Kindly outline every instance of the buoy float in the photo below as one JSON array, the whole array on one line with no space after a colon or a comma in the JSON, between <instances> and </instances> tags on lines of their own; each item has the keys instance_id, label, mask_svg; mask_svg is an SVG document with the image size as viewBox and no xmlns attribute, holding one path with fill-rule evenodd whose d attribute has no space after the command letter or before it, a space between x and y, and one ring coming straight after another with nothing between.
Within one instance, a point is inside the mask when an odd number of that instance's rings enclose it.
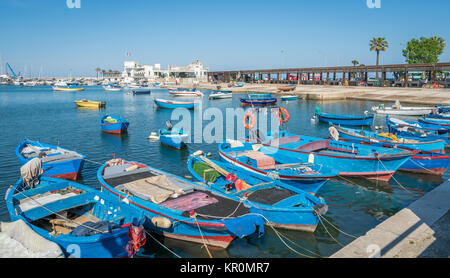
<instances>
[{"instance_id":1,"label":"buoy float","mask_svg":"<svg viewBox=\"0 0 450 278\"><path fill-rule=\"evenodd\" d=\"M159 228L167 229L171 227L172 226L172 222L167 218L163 217L153 217L151 220L153 225Z\"/></svg>"},{"instance_id":2,"label":"buoy float","mask_svg":"<svg viewBox=\"0 0 450 278\"><path fill-rule=\"evenodd\" d=\"M280 108L277 113L278 114L276 114L280 122L280 126L283 123L287 123L289 121L290 117L289 112L284 108Z\"/></svg>"},{"instance_id":3,"label":"buoy float","mask_svg":"<svg viewBox=\"0 0 450 278\"><path fill-rule=\"evenodd\" d=\"M254 128L256 124L256 118L254 114L250 112L246 114L243 121L244 127L249 130Z\"/></svg>"}]
</instances>

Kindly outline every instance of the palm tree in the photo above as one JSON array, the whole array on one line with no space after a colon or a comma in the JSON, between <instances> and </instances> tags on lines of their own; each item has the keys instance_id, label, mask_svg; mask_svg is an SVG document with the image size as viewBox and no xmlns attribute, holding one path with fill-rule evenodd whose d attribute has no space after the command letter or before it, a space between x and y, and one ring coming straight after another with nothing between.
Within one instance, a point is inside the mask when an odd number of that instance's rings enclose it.
<instances>
[{"instance_id":1,"label":"palm tree","mask_svg":"<svg viewBox=\"0 0 450 278\"><path fill-rule=\"evenodd\" d=\"M373 38L370 42L370 51L376 51L377 53L377 65L376 63L377 68L376 77L378 81L379 75L378 69L379 63L379 59L380 51L386 51L386 50L389 46L387 41L383 37L379 37L377 38Z\"/></svg>"},{"instance_id":2,"label":"palm tree","mask_svg":"<svg viewBox=\"0 0 450 278\"><path fill-rule=\"evenodd\" d=\"M97 74L97 79L99 79L99 74L102 70L101 69L97 67L95 70Z\"/></svg>"},{"instance_id":3,"label":"palm tree","mask_svg":"<svg viewBox=\"0 0 450 278\"><path fill-rule=\"evenodd\" d=\"M356 69L356 66L360 63L358 62L360 61L355 60L351 61L351 62ZM355 79L356 77L356 73L355 71L352 75Z\"/></svg>"}]
</instances>

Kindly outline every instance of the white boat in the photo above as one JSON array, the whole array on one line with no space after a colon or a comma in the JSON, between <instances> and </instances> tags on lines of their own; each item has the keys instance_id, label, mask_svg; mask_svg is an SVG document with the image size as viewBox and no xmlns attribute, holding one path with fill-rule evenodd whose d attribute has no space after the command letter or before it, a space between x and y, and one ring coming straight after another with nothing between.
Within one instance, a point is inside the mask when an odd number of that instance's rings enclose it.
<instances>
[{"instance_id":1,"label":"white boat","mask_svg":"<svg viewBox=\"0 0 450 278\"><path fill-rule=\"evenodd\" d=\"M225 93L220 92L212 94L209 97L209 99L226 99L234 97L232 93Z\"/></svg>"},{"instance_id":2,"label":"white boat","mask_svg":"<svg viewBox=\"0 0 450 278\"><path fill-rule=\"evenodd\" d=\"M23 86L30 87L35 87L37 85L36 81L27 81L23 83Z\"/></svg>"},{"instance_id":3,"label":"white boat","mask_svg":"<svg viewBox=\"0 0 450 278\"><path fill-rule=\"evenodd\" d=\"M429 114L431 114L434 109L433 107L405 107L401 105L399 101L397 101L393 106L389 107L385 107L384 104L379 104L381 105L372 107L372 111L373 111L379 114L397 115L414 116L421 116Z\"/></svg>"},{"instance_id":4,"label":"white boat","mask_svg":"<svg viewBox=\"0 0 450 278\"><path fill-rule=\"evenodd\" d=\"M105 85L107 86L103 86L103 89L106 91L113 91L118 92L116 91L120 91L123 89L119 86L115 85Z\"/></svg>"},{"instance_id":5,"label":"white boat","mask_svg":"<svg viewBox=\"0 0 450 278\"><path fill-rule=\"evenodd\" d=\"M186 91L177 91L173 92L169 92L174 96L183 97L203 97L204 94L203 93L198 91L194 92Z\"/></svg>"}]
</instances>

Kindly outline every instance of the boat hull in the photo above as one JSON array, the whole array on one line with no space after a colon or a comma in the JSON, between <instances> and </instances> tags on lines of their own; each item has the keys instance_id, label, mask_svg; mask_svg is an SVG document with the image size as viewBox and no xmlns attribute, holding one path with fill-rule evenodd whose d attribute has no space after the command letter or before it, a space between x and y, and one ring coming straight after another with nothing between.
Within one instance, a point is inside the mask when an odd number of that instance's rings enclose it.
<instances>
[{"instance_id":1,"label":"boat hull","mask_svg":"<svg viewBox=\"0 0 450 278\"><path fill-rule=\"evenodd\" d=\"M80 158L59 162L49 163L43 162L42 165L44 172L43 176L63 179L68 180L76 180L83 169L85 156L78 153L80 156ZM24 145L28 143L34 143L31 141L25 141L20 143L16 150L16 154L22 166L32 159L27 159L22 156L20 152ZM41 143L41 145L53 148L57 148L57 146L50 145Z\"/></svg>"},{"instance_id":2,"label":"boat hull","mask_svg":"<svg viewBox=\"0 0 450 278\"><path fill-rule=\"evenodd\" d=\"M188 137L189 136L185 134L181 135L174 134L172 135L164 135L160 133L160 140L161 144L168 146L173 148L180 149L186 146L186 142Z\"/></svg>"},{"instance_id":3,"label":"boat hull","mask_svg":"<svg viewBox=\"0 0 450 278\"><path fill-rule=\"evenodd\" d=\"M375 155L367 156L352 155L337 151L333 151L328 153L303 150L299 149L302 143L296 142L280 145L272 144L268 142L261 144L269 148L276 149L279 154L289 156L293 156L302 161L308 161L313 160L315 165L325 165L339 172L339 176L348 177L359 177L371 180L389 181L393 175L411 156L411 152L400 152L387 156L382 156L376 157ZM358 147L353 144L348 144L341 142L337 142L331 141L335 147L341 146L345 146L351 150L354 147ZM319 142L319 139L312 138L312 142ZM253 143L259 143L246 139L244 140ZM364 148L361 144L359 147ZM380 147L380 151L384 150ZM310 138L305 136L301 137ZM326 140L320 140L325 142Z\"/></svg>"},{"instance_id":4,"label":"boat hull","mask_svg":"<svg viewBox=\"0 0 450 278\"><path fill-rule=\"evenodd\" d=\"M248 214L237 218L221 220L204 220L196 218L184 216L174 212L170 209L136 197L130 196L110 186L103 178L102 174L106 165L101 166L97 173L98 180L107 193L113 195L120 200L126 199L129 204L143 213L148 220L158 217L163 217L171 222L170 227L164 228L154 225L152 221L145 221L145 227L153 231L167 236L176 239L188 241L196 243L205 243L211 246L221 248L227 248L231 242L237 237L230 229L227 223L230 221L237 221L238 225L246 225L249 218ZM132 162L125 162L131 165L137 165L140 167L147 167L161 174L172 176L171 174L149 167L143 164ZM188 183L193 183L182 178L178 178ZM255 228L252 233L257 229Z\"/></svg>"},{"instance_id":5,"label":"boat hull","mask_svg":"<svg viewBox=\"0 0 450 278\"><path fill-rule=\"evenodd\" d=\"M348 116L348 117L336 115L326 114L324 114L320 113L315 115L318 117L319 121L329 124L339 125L350 126L372 126L374 118L374 115L372 115L364 117L360 117Z\"/></svg>"},{"instance_id":6,"label":"boat hull","mask_svg":"<svg viewBox=\"0 0 450 278\"><path fill-rule=\"evenodd\" d=\"M53 91L66 91L70 92L83 91L86 89L82 88L69 88L57 87L53 87Z\"/></svg>"},{"instance_id":7,"label":"boat hull","mask_svg":"<svg viewBox=\"0 0 450 278\"><path fill-rule=\"evenodd\" d=\"M165 100L158 99L154 99L154 103L158 106L157 107L165 109L179 109L177 108L186 109L194 109L196 105L196 103L194 102L180 102Z\"/></svg>"},{"instance_id":8,"label":"boat hull","mask_svg":"<svg viewBox=\"0 0 450 278\"><path fill-rule=\"evenodd\" d=\"M240 99L241 102L243 106L247 105L271 105L277 103L277 99L276 98L273 98L269 99L260 99L262 100L254 99Z\"/></svg>"},{"instance_id":9,"label":"boat hull","mask_svg":"<svg viewBox=\"0 0 450 278\"><path fill-rule=\"evenodd\" d=\"M85 191L85 197L74 202L73 206L81 205L94 204L91 212L102 220L110 221L111 216L106 216L105 210L114 209L121 211L124 221L129 223L121 225L118 229L105 233L79 237L69 234L52 235L49 231L35 225L29 221L29 216L36 216L32 211L41 208L30 209L24 212L16 208L18 202L17 197L24 198L19 194L15 194L22 184L21 178L6 194L6 202L10 217L14 221L21 219L26 223L38 234L44 238L58 244L66 257L85 258L105 258L128 257L128 253L125 248L130 240L128 233L128 225L138 221L138 212L130 209L107 195L101 192L73 182L68 183L64 180L46 177L42 177L41 182L38 186L31 190L21 191L28 196L34 196L33 190L41 190L42 193L63 188L70 185L76 189ZM51 206L56 211L59 209L71 207L69 206L64 206L64 202L71 200L70 196L69 198L44 205ZM102 205L96 204L95 196L103 201Z\"/></svg>"},{"instance_id":10,"label":"boat hull","mask_svg":"<svg viewBox=\"0 0 450 278\"><path fill-rule=\"evenodd\" d=\"M439 176L443 175L447 168L450 162L450 155L428 154L418 154L413 156L410 160L404 163L398 170L402 171L434 175L439 175Z\"/></svg>"}]
</instances>

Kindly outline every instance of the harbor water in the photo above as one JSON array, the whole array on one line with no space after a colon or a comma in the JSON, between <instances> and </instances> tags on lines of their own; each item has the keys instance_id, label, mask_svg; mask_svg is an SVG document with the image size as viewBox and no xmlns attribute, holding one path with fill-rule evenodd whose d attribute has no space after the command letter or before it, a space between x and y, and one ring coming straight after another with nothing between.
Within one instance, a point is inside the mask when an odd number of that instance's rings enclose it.
<instances>
[{"instance_id":1,"label":"harbor water","mask_svg":"<svg viewBox=\"0 0 450 278\"><path fill-rule=\"evenodd\" d=\"M83 92L53 92L50 86L34 87L0 86L0 176L0 221L10 221L3 196L8 187L16 182L20 174L20 165L15 153L16 146L24 137L78 151L86 156L90 162L86 162L78 182L100 189L96 174L99 164L111 159L113 155L129 160L142 162L154 167L183 177L189 175L186 165L190 149L176 150L162 146L158 141L151 141L147 139L151 132L157 132L171 116L172 110L155 109L153 98L169 98L167 89L152 90L152 94L134 96L126 90L119 92L108 92L97 86L87 87ZM252 258L283 258L328 257L355 238L348 235L360 236L383 221L436 187L449 178L448 168L443 177L398 172L389 183L373 182L361 179L330 180L318 193L328 204L329 210L325 218L338 229L326 222L318 227L314 234L282 230L276 232L269 227L265 228L266 233L261 238L255 235L248 238L234 240L227 250L210 250L213 257ZM340 114L362 114L378 103L365 101L330 101L324 102L297 100L278 103L290 112L288 127L290 133L328 138L328 126L311 121L316 106L321 107L322 112ZM156 239L182 257L208 257L208 253L201 245L171 240L154 235ZM99 120L105 114L114 114L130 121L129 133L120 136L108 135L101 132ZM203 108L214 107L223 111L227 108L240 107L239 99L245 95L235 94L232 99L208 100L209 91L204 91ZM175 256L149 237L147 244L136 256L140 257L170 258ZM74 101L79 99L99 100L107 102L106 108L97 110L76 108ZM189 148L212 154L212 159L218 159L217 144L194 143ZM385 126L385 116L376 116L375 126ZM238 119L237 124L241 123L242 119ZM204 127L209 121L205 120Z\"/></svg>"}]
</instances>

